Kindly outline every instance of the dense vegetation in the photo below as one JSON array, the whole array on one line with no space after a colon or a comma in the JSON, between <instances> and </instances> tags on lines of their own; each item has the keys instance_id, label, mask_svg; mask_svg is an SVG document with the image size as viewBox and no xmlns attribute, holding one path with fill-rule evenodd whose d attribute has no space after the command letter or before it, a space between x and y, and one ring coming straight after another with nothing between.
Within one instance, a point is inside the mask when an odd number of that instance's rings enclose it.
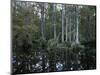
<instances>
[{"instance_id":1,"label":"dense vegetation","mask_svg":"<svg viewBox=\"0 0 100 75\"><path fill-rule=\"evenodd\" d=\"M48 72L66 71L77 70L82 70L95 69L96 67L96 7L94 6L79 5L61 4L49 3L45 3L21 1L12 0L11 12L12 18L12 73L16 74L21 73L29 73Z\"/></svg>"}]
</instances>

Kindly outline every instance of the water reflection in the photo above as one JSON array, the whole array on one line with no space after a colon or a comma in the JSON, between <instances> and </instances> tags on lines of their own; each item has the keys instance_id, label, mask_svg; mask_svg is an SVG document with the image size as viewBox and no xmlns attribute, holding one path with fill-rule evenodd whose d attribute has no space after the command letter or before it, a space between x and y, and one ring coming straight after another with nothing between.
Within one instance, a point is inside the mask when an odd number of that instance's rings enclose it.
<instances>
[{"instance_id":1,"label":"water reflection","mask_svg":"<svg viewBox=\"0 0 100 75\"><path fill-rule=\"evenodd\" d=\"M62 71L63 69L63 64L59 62L58 63L57 61L56 66L57 71Z\"/></svg>"},{"instance_id":2,"label":"water reflection","mask_svg":"<svg viewBox=\"0 0 100 75\"><path fill-rule=\"evenodd\" d=\"M95 55L89 55L88 54L90 53L86 53L83 49L83 53L82 51L77 54L76 53L77 58L76 56L75 58L75 54L69 54L70 56L65 57L67 58L60 59L63 57L59 54L62 54L59 52L58 56L56 53L56 56L51 58L47 56L51 56L45 53L41 52L38 53L37 51L35 54L26 55L22 55L24 54L18 56L14 55L13 56L12 60L13 70L12 68L14 74L15 73L26 73L33 72L31 73L44 72L50 72L59 71L57 72L61 71L65 71L78 70L90 69L94 69L95 67ZM91 61L92 62L87 62L87 61ZM86 58L87 54L88 56L88 59L87 56ZM52 55L54 56L53 53Z\"/></svg>"}]
</instances>

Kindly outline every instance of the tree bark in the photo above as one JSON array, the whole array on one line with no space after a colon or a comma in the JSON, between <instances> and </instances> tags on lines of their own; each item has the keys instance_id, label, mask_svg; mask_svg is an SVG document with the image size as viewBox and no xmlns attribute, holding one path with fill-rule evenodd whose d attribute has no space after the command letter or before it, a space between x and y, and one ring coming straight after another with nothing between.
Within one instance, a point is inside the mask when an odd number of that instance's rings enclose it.
<instances>
[{"instance_id":1,"label":"tree bark","mask_svg":"<svg viewBox=\"0 0 100 75\"><path fill-rule=\"evenodd\" d=\"M56 11L55 13L56 6L57 5L53 4L53 19L54 31L54 39L56 39Z\"/></svg>"},{"instance_id":2,"label":"tree bark","mask_svg":"<svg viewBox=\"0 0 100 75\"><path fill-rule=\"evenodd\" d=\"M79 9L77 5L76 8L77 13L76 22L76 42L78 45L79 41L79 29L78 31L79 25Z\"/></svg>"},{"instance_id":3,"label":"tree bark","mask_svg":"<svg viewBox=\"0 0 100 75\"><path fill-rule=\"evenodd\" d=\"M45 19L44 8L44 4L45 3L41 4L41 31L42 39L45 39L44 33L44 29Z\"/></svg>"},{"instance_id":4,"label":"tree bark","mask_svg":"<svg viewBox=\"0 0 100 75\"><path fill-rule=\"evenodd\" d=\"M62 3L62 42L64 42L64 20L65 12L64 5Z\"/></svg>"},{"instance_id":5,"label":"tree bark","mask_svg":"<svg viewBox=\"0 0 100 75\"><path fill-rule=\"evenodd\" d=\"M68 10L67 6L68 5L65 6L66 10L65 12L67 13L65 13L66 17L66 43L68 39L68 19L67 8Z\"/></svg>"}]
</instances>

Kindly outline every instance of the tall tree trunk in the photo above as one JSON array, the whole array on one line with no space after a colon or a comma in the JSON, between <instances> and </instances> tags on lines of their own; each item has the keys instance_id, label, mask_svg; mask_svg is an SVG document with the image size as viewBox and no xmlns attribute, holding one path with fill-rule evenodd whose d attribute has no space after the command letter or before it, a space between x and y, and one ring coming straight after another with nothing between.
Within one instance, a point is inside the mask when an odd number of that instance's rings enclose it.
<instances>
[{"instance_id":1,"label":"tall tree trunk","mask_svg":"<svg viewBox=\"0 0 100 75\"><path fill-rule=\"evenodd\" d=\"M68 40L68 18L67 9L68 11L67 5L65 6L66 12L65 10L66 14L65 12L66 18L66 43Z\"/></svg>"},{"instance_id":2,"label":"tall tree trunk","mask_svg":"<svg viewBox=\"0 0 100 75\"><path fill-rule=\"evenodd\" d=\"M53 32L53 24L52 26L53 22L53 4L50 4L50 12L49 16L50 20L50 34L49 39L52 38ZM54 36L53 35L53 37L54 37Z\"/></svg>"},{"instance_id":3,"label":"tall tree trunk","mask_svg":"<svg viewBox=\"0 0 100 75\"><path fill-rule=\"evenodd\" d=\"M30 18L29 14L28 10L29 12L28 6L28 2L25 2L25 4L26 10L24 11L26 11L24 19L25 19L25 25L29 25L29 16ZM28 13L28 14L27 15L27 13Z\"/></svg>"},{"instance_id":4,"label":"tall tree trunk","mask_svg":"<svg viewBox=\"0 0 100 75\"><path fill-rule=\"evenodd\" d=\"M71 44L71 33L72 35L71 27L71 23L72 25L71 20L71 14L69 17L69 41ZM71 13L71 12L70 11L70 13Z\"/></svg>"},{"instance_id":5,"label":"tall tree trunk","mask_svg":"<svg viewBox=\"0 0 100 75\"><path fill-rule=\"evenodd\" d=\"M75 34L76 28L75 30L76 27L75 22L76 22L75 18L77 17L74 15L74 37L73 35L74 43L75 43L76 36Z\"/></svg>"},{"instance_id":6,"label":"tall tree trunk","mask_svg":"<svg viewBox=\"0 0 100 75\"><path fill-rule=\"evenodd\" d=\"M64 5L62 3L62 42L64 42L64 20L65 12Z\"/></svg>"},{"instance_id":7,"label":"tall tree trunk","mask_svg":"<svg viewBox=\"0 0 100 75\"><path fill-rule=\"evenodd\" d=\"M57 5L53 4L53 19L54 31L54 39L56 39L56 11L55 13L56 6Z\"/></svg>"},{"instance_id":8,"label":"tall tree trunk","mask_svg":"<svg viewBox=\"0 0 100 75\"><path fill-rule=\"evenodd\" d=\"M77 10L76 14L77 12L76 23L76 43L79 43L79 28L78 30L79 26L79 9L77 5L76 8L76 12Z\"/></svg>"},{"instance_id":9,"label":"tall tree trunk","mask_svg":"<svg viewBox=\"0 0 100 75\"><path fill-rule=\"evenodd\" d=\"M42 39L45 39L44 33L44 29L45 19L44 8L44 4L45 3L41 4L41 31Z\"/></svg>"}]
</instances>

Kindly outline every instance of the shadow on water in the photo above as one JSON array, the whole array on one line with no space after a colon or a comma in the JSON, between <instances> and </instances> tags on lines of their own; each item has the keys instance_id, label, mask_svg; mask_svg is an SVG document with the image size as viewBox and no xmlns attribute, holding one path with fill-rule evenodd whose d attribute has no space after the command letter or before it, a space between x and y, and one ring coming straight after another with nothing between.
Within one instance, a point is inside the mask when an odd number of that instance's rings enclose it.
<instances>
[{"instance_id":1,"label":"shadow on water","mask_svg":"<svg viewBox=\"0 0 100 75\"><path fill-rule=\"evenodd\" d=\"M51 72L69 71L77 70L81 70L96 69L96 51L95 46L89 46L89 44L85 43L84 46L86 47L80 48L81 47L69 48L55 48L51 49L47 50L49 49L45 49L37 48L33 53L32 51L29 55L27 54L23 54L25 53L18 55L14 54L12 57L12 73L15 74L33 73Z\"/></svg>"}]
</instances>

